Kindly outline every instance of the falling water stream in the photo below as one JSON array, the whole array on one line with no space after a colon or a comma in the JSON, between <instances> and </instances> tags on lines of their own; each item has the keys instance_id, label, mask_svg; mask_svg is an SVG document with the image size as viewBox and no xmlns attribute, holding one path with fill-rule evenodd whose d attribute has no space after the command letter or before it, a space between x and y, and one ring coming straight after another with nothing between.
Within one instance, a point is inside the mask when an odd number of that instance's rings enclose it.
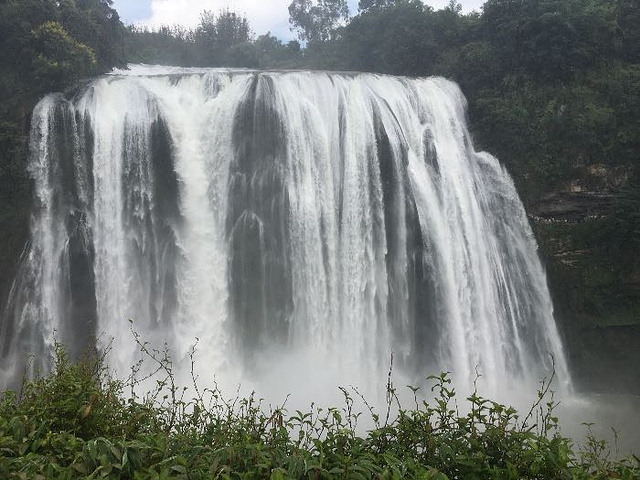
<instances>
[{"instance_id":1,"label":"falling water stream","mask_svg":"<svg viewBox=\"0 0 640 480\"><path fill-rule=\"evenodd\" d=\"M48 95L38 104L33 115L29 169L35 193L31 240L3 316L0 333L0 380L6 385L23 371L26 354L36 354L30 368L48 368L56 340L68 345L76 355L89 347L109 350L109 364L124 373L141 355L128 321L146 342L168 346L179 375L188 374L190 351L197 338L199 375L276 389L321 390L344 382L365 388L384 384L393 351L395 370L409 379L449 370L459 384L470 385L478 372L489 395L517 385L534 385L550 371L552 353L560 389L569 390L571 382L553 315L553 308L533 234L511 178L491 154L475 152L465 122L465 100L456 84L441 78L413 79L358 73L265 72L135 66L94 80L67 95Z\"/></svg>"}]
</instances>

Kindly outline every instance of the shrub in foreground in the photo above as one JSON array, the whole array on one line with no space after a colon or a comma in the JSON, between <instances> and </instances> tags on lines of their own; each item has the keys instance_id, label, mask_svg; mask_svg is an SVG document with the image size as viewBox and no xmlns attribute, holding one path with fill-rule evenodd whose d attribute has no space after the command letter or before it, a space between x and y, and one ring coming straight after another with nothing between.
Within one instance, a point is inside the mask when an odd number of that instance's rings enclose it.
<instances>
[{"instance_id":1,"label":"shrub in foreground","mask_svg":"<svg viewBox=\"0 0 640 480\"><path fill-rule=\"evenodd\" d=\"M402 408L390 376L387 386L388 402L386 412L376 413L357 390L343 389L344 407L289 413L284 408L267 410L255 396L226 401L217 390L199 390L194 378L194 399L185 402L184 391L175 387L169 359L139 344L156 365L157 388L141 399L133 393L125 397L125 390L139 383L134 374L127 382L111 379L101 358L73 363L59 347L53 373L25 382L19 395L5 391L0 402L0 479L44 479L107 478L118 479L304 479L506 479L640 479L640 458L612 461L605 455L606 445L590 437L582 452L572 452L572 442L558 433L558 419L553 416L554 400L545 381L531 410L520 420L516 410L473 394L467 398L468 413L460 415L448 373L432 378L435 397L432 401L419 401L415 388L413 408ZM353 410L356 397L363 401L374 425L364 436L358 426L362 413Z\"/></svg>"}]
</instances>

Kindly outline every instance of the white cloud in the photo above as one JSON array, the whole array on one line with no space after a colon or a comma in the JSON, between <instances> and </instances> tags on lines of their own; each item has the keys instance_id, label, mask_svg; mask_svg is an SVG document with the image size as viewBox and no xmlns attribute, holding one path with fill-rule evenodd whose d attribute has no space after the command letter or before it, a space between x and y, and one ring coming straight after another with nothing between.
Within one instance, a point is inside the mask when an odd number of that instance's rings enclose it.
<instances>
[{"instance_id":1,"label":"white cloud","mask_svg":"<svg viewBox=\"0 0 640 480\"><path fill-rule=\"evenodd\" d=\"M205 10L216 12L227 8L240 14L246 15L254 32L259 35L268 31L281 38L291 38L288 21L288 6L292 0L160 0L151 0L151 17L140 24L153 26L178 24L193 27L198 24L201 12Z\"/></svg>"}]
</instances>

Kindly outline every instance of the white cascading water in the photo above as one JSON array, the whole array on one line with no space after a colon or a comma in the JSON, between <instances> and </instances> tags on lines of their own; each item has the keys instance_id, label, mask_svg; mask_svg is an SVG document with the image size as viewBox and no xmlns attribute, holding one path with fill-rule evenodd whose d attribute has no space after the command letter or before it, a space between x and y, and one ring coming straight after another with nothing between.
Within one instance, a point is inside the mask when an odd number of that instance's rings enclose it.
<instances>
[{"instance_id":1,"label":"white cascading water","mask_svg":"<svg viewBox=\"0 0 640 480\"><path fill-rule=\"evenodd\" d=\"M113 341L108 361L117 371L126 373L140 355L127 320L144 339L156 345L167 344L179 372L189 373L189 348L199 339L197 362L201 377L225 379L229 385L243 381L267 390L274 381L280 391L352 384L364 389L385 383L391 351L395 356L395 368L409 379L449 370L459 385L471 385L478 369L490 394L521 382L532 386L549 371L551 352L560 383L568 388L570 381L545 276L527 218L510 177L492 155L474 152L465 123L465 100L456 84L440 78L412 79L366 74L201 70L135 66L95 80L66 98L58 94L43 98L33 115L30 170L35 186L32 238L2 320L2 380L5 385L21 373L27 353L36 354L35 367L47 368L56 336L77 354L92 344L101 349Z\"/></svg>"}]
</instances>

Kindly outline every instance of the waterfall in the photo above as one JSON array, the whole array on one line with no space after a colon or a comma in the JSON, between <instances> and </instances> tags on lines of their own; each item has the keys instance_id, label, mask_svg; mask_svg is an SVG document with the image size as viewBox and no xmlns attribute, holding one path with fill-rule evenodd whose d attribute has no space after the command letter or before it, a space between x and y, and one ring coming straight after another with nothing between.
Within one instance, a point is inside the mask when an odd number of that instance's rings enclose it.
<instances>
[{"instance_id":1,"label":"waterfall","mask_svg":"<svg viewBox=\"0 0 640 480\"><path fill-rule=\"evenodd\" d=\"M462 384L472 383L478 370L491 392L518 381L534 384L549 371L552 353L558 378L567 386L570 381L544 272L527 216L509 175L492 155L475 152L465 122L465 99L456 84L441 78L413 79L359 73L279 72L134 66L97 79L70 94L46 96L33 113L29 170L34 182L32 234L0 325L0 381L6 385L23 371L27 354L35 354L30 368L48 369L56 340L68 345L75 356L88 348L109 349L109 364L124 373L140 355L128 321L144 340L166 346L179 366L198 338L201 373L235 379L295 375L298 386L329 379L363 385L384 382L392 351L396 368L410 379L447 370Z\"/></svg>"}]
</instances>

